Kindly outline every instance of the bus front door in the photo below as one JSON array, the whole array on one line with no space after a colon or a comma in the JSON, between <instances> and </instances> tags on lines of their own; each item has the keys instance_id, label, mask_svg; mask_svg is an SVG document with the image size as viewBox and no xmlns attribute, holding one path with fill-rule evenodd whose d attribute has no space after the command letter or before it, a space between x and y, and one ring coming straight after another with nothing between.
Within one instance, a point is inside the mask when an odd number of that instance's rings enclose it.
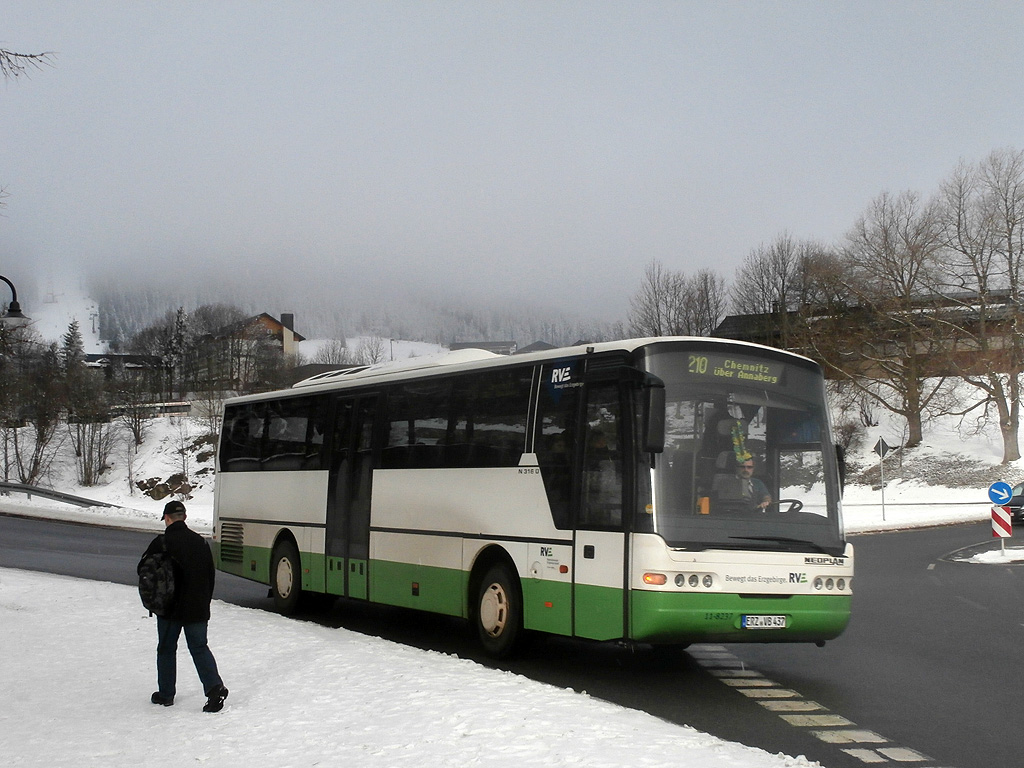
<instances>
[{"instance_id":1,"label":"bus front door","mask_svg":"<svg viewBox=\"0 0 1024 768\"><path fill-rule=\"evenodd\" d=\"M623 526L623 488L624 448L619 387L616 382L598 382L587 385L582 434L584 439L576 498L576 522L574 538L574 635L600 640L618 639L625 636L626 595L625 586L626 538Z\"/></svg>"},{"instance_id":2,"label":"bus front door","mask_svg":"<svg viewBox=\"0 0 1024 768\"><path fill-rule=\"evenodd\" d=\"M338 396L335 400L334 431L331 452L325 538L325 564L328 593L362 599L368 598L369 521L373 462L372 441L374 422L377 410L377 397L372 395L355 398Z\"/></svg>"}]
</instances>

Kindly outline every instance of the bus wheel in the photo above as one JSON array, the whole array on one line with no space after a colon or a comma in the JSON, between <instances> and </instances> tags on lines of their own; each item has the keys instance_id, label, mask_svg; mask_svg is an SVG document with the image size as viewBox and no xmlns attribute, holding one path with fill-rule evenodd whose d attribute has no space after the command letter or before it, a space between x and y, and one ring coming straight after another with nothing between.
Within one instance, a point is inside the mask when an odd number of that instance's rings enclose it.
<instances>
[{"instance_id":1,"label":"bus wheel","mask_svg":"<svg viewBox=\"0 0 1024 768\"><path fill-rule=\"evenodd\" d=\"M300 560L297 548L291 541L286 540L279 543L273 550L270 573L272 591L275 607L280 613L287 615L294 613L297 608L301 594L301 581Z\"/></svg>"},{"instance_id":2,"label":"bus wheel","mask_svg":"<svg viewBox=\"0 0 1024 768\"><path fill-rule=\"evenodd\" d=\"M522 607L518 581L507 566L503 564L496 564L489 569L481 583L478 599L476 615L478 635L485 652L496 658L502 658L511 654L515 649L522 634Z\"/></svg>"}]
</instances>

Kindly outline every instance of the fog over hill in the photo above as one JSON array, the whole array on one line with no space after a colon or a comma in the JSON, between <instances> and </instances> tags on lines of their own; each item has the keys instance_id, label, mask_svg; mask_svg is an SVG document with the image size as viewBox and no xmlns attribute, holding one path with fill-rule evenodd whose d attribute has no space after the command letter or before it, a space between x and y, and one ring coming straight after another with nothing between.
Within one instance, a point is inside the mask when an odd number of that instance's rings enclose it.
<instances>
[{"instance_id":1,"label":"fog over hill","mask_svg":"<svg viewBox=\"0 0 1024 768\"><path fill-rule=\"evenodd\" d=\"M355 296L307 285L301 288L284 281L246 280L240 275L234 282L196 280L171 283L166 278L133 285L111 279L91 279L88 292L98 302L100 329L103 338L124 340L181 306L190 311L203 304L231 304L254 314L265 312L278 318L284 312L294 313L297 331L308 338L342 338L361 334L446 344L457 341L512 340L523 346L539 340L560 346L583 339L595 341L626 335L625 321L611 322L574 315L530 301L488 300L459 291L445 293L403 288Z\"/></svg>"}]
</instances>

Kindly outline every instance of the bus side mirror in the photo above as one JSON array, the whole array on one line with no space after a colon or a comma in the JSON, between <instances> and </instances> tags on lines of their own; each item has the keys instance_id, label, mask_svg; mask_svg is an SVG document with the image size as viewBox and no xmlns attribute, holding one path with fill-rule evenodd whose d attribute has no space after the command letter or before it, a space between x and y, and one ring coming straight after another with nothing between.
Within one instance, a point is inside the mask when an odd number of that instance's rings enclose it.
<instances>
[{"instance_id":1,"label":"bus side mirror","mask_svg":"<svg viewBox=\"0 0 1024 768\"><path fill-rule=\"evenodd\" d=\"M835 446L837 462L837 466L840 484L840 488L841 494L845 487L846 465L845 454L845 450L842 445L836 444Z\"/></svg>"},{"instance_id":2,"label":"bus side mirror","mask_svg":"<svg viewBox=\"0 0 1024 768\"><path fill-rule=\"evenodd\" d=\"M643 451L650 453L663 453L665 446L665 404L666 400L664 383L651 376L643 385L644 400L643 407Z\"/></svg>"}]
</instances>

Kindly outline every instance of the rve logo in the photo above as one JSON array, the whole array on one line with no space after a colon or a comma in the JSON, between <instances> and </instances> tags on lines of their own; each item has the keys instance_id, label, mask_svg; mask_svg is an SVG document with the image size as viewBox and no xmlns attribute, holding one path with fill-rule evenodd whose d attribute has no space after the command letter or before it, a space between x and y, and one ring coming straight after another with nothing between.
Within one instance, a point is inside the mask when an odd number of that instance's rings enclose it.
<instances>
[{"instance_id":1,"label":"rve logo","mask_svg":"<svg viewBox=\"0 0 1024 768\"><path fill-rule=\"evenodd\" d=\"M803 584L807 583L808 579L806 573L799 573L789 572L789 579L790 583Z\"/></svg>"},{"instance_id":2,"label":"rve logo","mask_svg":"<svg viewBox=\"0 0 1024 768\"><path fill-rule=\"evenodd\" d=\"M553 383L568 382L571 378L571 367L565 367L561 368L556 368L552 370L551 382Z\"/></svg>"}]
</instances>

